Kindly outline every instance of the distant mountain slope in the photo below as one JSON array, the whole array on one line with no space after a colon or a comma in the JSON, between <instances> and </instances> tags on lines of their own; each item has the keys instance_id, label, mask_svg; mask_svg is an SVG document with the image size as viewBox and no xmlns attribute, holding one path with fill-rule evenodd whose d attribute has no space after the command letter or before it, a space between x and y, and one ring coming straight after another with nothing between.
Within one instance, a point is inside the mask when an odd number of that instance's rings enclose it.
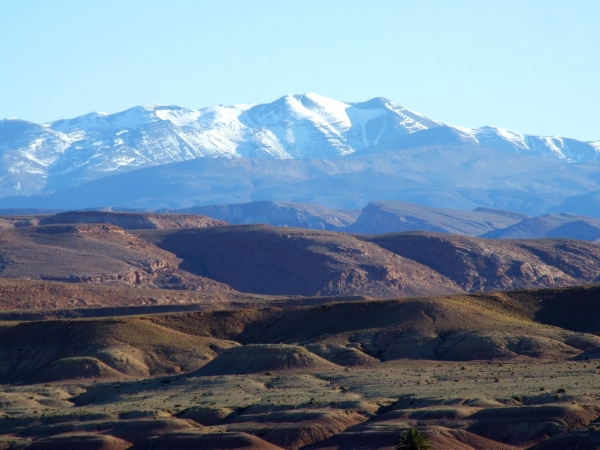
<instances>
[{"instance_id":1,"label":"distant mountain slope","mask_svg":"<svg viewBox=\"0 0 600 450\"><path fill-rule=\"evenodd\" d=\"M98 179L77 187L29 197L19 196L0 198L0 208L28 208L81 209L103 207L146 209L177 209L200 205L229 204L264 200L318 204L335 209L360 209L373 200L399 200L436 207L471 210L480 206L516 211L531 215L545 214L549 208L560 204L568 196L600 189L600 163L566 164L556 159L510 154L504 151L485 148L473 143L456 146L439 146L355 155L333 160L304 159L300 160L203 158L141 169Z\"/></svg>"},{"instance_id":2,"label":"distant mountain slope","mask_svg":"<svg viewBox=\"0 0 600 450\"><path fill-rule=\"evenodd\" d=\"M340 230L354 222L361 212L357 210L335 210L312 204L292 203L265 201L234 204L199 206L175 210L168 210L169 213L192 214L199 214L228 222L232 224L266 224L276 226L331 230Z\"/></svg>"},{"instance_id":3,"label":"distant mountain slope","mask_svg":"<svg viewBox=\"0 0 600 450\"><path fill-rule=\"evenodd\" d=\"M556 160L564 163L598 161L600 145L566 138L529 136L490 126L473 129L448 126L382 98L357 103L343 102L309 93L302 95L287 95L267 104L210 107L197 110L161 105L138 106L113 114L94 112L72 119L59 120L41 125L17 119L0 120L0 196L27 195L58 190L80 185L98 178L146 167L203 158L336 159L355 154L437 145L473 145L498 150L513 156L525 155Z\"/></svg>"},{"instance_id":4,"label":"distant mountain slope","mask_svg":"<svg viewBox=\"0 0 600 450\"><path fill-rule=\"evenodd\" d=\"M376 234L406 231L430 231L475 236L491 230L503 229L522 220L528 216L514 212L482 208L474 211L470 211L434 208L404 202L392 201L382 202L370 202L362 211L356 222L355 222L344 230L351 233L368 234Z\"/></svg>"},{"instance_id":5,"label":"distant mountain slope","mask_svg":"<svg viewBox=\"0 0 600 450\"><path fill-rule=\"evenodd\" d=\"M594 241L600 238L600 219L566 214L553 214L536 217L527 218L520 222L503 229L498 229L485 233L480 237L499 239L520 239L543 238L552 238L556 237Z\"/></svg>"},{"instance_id":6,"label":"distant mountain slope","mask_svg":"<svg viewBox=\"0 0 600 450\"><path fill-rule=\"evenodd\" d=\"M549 212L562 212L600 218L600 190L594 191L583 194L566 197L563 202L559 205L549 208ZM599 173L597 178L600 178L600 174Z\"/></svg>"},{"instance_id":7,"label":"distant mountain slope","mask_svg":"<svg viewBox=\"0 0 600 450\"><path fill-rule=\"evenodd\" d=\"M103 211L69 211L40 219L39 225L66 224L109 224L117 226L124 229L161 229L184 228L196 228L212 226L219 226L228 225L226 222L199 215L181 214L161 214L139 213L109 212Z\"/></svg>"}]
</instances>

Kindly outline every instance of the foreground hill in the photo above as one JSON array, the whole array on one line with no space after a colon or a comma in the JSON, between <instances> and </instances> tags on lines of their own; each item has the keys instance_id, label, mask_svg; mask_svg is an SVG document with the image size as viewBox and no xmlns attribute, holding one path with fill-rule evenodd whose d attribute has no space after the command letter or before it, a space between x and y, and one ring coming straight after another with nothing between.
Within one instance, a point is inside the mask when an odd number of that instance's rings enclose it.
<instances>
[{"instance_id":1,"label":"foreground hill","mask_svg":"<svg viewBox=\"0 0 600 450\"><path fill-rule=\"evenodd\" d=\"M342 302L291 308L270 307L71 320L0 322L0 445L7 449L101 448L107 450L149 450L178 448L321 449L393 449L401 432L414 426L426 433L436 449L489 450L592 448L600 444L600 435L595 425L600 418L597 358L600 353L600 336L576 328L588 324L583 310L595 314L599 287L571 288L394 300Z\"/></svg>"},{"instance_id":2,"label":"foreground hill","mask_svg":"<svg viewBox=\"0 0 600 450\"><path fill-rule=\"evenodd\" d=\"M429 298L346 302L341 301L322 305L288 308L237 309L227 310L79 320L4 323L0 328L0 355L5 362L0 371L0 381L46 381L50 379L127 377L152 374L156 376L195 370L207 365L200 374L209 375L256 373L272 370L287 371L315 368L319 370L368 365L404 358L459 361L524 358L557 359L600 353L600 338L593 334L546 325L524 314L514 315L510 303L494 297L476 296L445 296ZM561 294L529 291L514 295L508 294L506 299L518 303L519 294L540 301L534 311L541 311ZM72 373L52 369L59 362L64 369L73 368ZM91 363L88 374L76 371ZM131 358L129 364L123 364L123 357ZM171 351L157 350L171 346ZM235 346L235 351L222 351Z\"/></svg>"}]
</instances>

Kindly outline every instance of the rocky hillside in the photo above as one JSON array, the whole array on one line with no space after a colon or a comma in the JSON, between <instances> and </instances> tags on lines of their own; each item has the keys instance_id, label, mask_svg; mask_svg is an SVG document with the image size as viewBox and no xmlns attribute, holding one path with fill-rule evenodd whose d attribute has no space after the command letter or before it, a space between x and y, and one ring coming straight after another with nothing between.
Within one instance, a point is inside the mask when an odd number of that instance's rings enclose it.
<instances>
[{"instance_id":1,"label":"rocky hillside","mask_svg":"<svg viewBox=\"0 0 600 450\"><path fill-rule=\"evenodd\" d=\"M562 239L516 240L496 240L431 233L398 233L363 238L399 255L419 262L451 279L467 291L485 291L515 289L526 287L551 287L600 282L600 245L588 242Z\"/></svg>"},{"instance_id":2,"label":"rocky hillside","mask_svg":"<svg viewBox=\"0 0 600 450\"><path fill-rule=\"evenodd\" d=\"M399 256L376 245L356 239L343 233L262 226L231 226L189 230L157 232L148 231L136 233L142 238L182 259L181 269L224 283L239 291L267 294L324 295L362 294L376 297L389 297L456 293L462 291L454 282L425 266L412 260Z\"/></svg>"},{"instance_id":3,"label":"rocky hillside","mask_svg":"<svg viewBox=\"0 0 600 450\"><path fill-rule=\"evenodd\" d=\"M337 232L256 225L130 230L107 224L64 224L0 229L0 277L67 282L222 292L235 290L250 294L323 296L334 295L352 295L387 298L513 289L531 287L557 287L600 282L600 245L590 242L562 239L518 240L494 240L455 235L417 232L376 235L353 235Z\"/></svg>"},{"instance_id":4,"label":"rocky hillside","mask_svg":"<svg viewBox=\"0 0 600 450\"><path fill-rule=\"evenodd\" d=\"M179 269L180 261L172 254L164 251L114 225L85 224L67 225L50 225L0 230L0 276L4 278L29 279L83 283L155 287L214 291L231 290L231 288L213 280L204 278Z\"/></svg>"}]
</instances>

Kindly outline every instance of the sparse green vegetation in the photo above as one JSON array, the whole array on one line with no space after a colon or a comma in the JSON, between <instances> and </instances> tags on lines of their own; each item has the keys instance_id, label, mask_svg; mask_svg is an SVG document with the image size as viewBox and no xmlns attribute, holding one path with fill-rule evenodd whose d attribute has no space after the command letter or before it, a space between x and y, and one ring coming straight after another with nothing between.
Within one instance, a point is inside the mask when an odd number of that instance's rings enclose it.
<instances>
[{"instance_id":1,"label":"sparse green vegetation","mask_svg":"<svg viewBox=\"0 0 600 450\"><path fill-rule=\"evenodd\" d=\"M402 433L395 448L397 450L427 450L431 449L431 443L429 439L426 434L420 431L415 428L411 428Z\"/></svg>"}]
</instances>

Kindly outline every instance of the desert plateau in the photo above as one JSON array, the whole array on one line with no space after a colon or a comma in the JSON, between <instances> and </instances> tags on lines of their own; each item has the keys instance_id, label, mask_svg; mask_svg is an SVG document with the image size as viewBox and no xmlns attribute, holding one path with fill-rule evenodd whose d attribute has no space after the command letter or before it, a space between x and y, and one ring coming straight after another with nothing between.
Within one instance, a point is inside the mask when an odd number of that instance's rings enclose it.
<instances>
[{"instance_id":1,"label":"desert plateau","mask_svg":"<svg viewBox=\"0 0 600 450\"><path fill-rule=\"evenodd\" d=\"M3 216L6 226L0 230L0 449L366 449L394 449L405 430L416 429L424 433L434 449L595 449L600 443L600 244L563 238L495 239L426 231L368 234L263 225L238 225L194 215L73 211L67 213Z\"/></svg>"}]
</instances>

